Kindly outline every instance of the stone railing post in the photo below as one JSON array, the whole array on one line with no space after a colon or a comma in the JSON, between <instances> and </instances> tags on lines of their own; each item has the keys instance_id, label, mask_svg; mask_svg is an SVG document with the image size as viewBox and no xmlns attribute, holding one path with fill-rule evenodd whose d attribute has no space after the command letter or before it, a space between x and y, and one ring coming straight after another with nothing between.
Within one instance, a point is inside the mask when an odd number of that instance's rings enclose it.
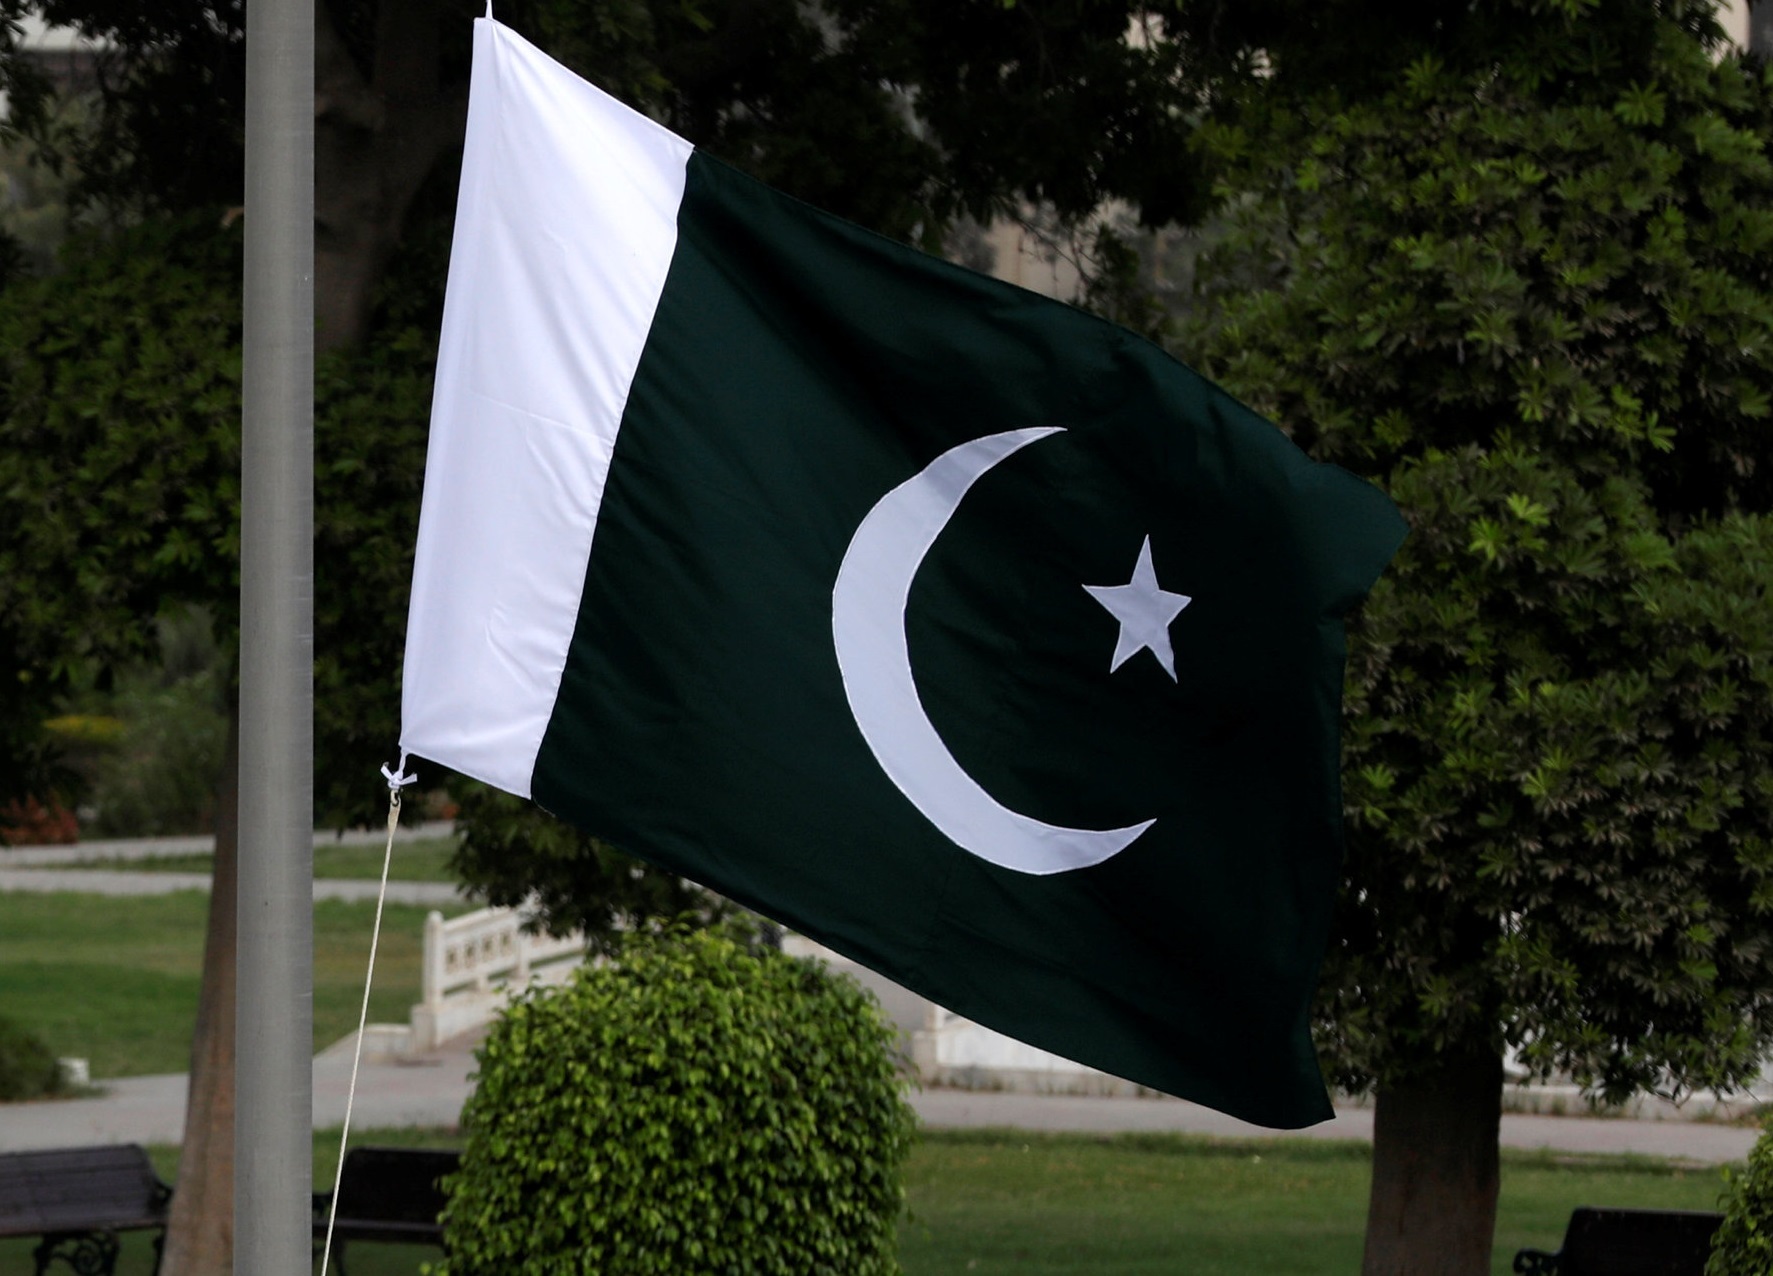
<instances>
[{"instance_id":1,"label":"stone railing post","mask_svg":"<svg viewBox=\"0 0 1773 1276\"><path fill-rule=\"evenodd\" d=\"M427 916L424 927L421 972L421 1004L433 1010L442 1004L445 986L444 917L440 911L432 910Z\"/></svg>"}]
</instances>

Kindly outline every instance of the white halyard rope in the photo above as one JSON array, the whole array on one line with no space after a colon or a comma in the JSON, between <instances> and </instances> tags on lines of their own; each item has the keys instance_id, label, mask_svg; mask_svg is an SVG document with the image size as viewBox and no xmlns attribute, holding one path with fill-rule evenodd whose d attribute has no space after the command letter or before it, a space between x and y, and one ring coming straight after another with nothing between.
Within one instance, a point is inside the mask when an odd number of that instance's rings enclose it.
<instances>
[{"instance_id":1,"label":"white halyard rope","mask_svg":"<svg viewBox=\"0 0 1773 1276\"><path fill-rule=\"evenodd\" d=\"M405 772L407 757L403 752L395 772L383 765L380 772L388 782L390 794L386 844L378 894L358 1030L354 1046L352 1066L333 1188L330 1198L320 1276L325 1276L328 1270L341 1180L367 1021L370 996L394 840L401 806L401 789L415 782L417 777Z\"/></svg>"}]
</instances>

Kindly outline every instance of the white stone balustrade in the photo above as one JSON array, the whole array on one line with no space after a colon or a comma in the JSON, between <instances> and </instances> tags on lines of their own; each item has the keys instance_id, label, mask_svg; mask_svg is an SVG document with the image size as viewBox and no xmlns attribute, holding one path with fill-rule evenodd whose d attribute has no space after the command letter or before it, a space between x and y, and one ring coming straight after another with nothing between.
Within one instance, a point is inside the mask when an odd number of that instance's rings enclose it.
<instances>
[{"instance_id":1,"label":"white stone balustrade","mask_svg":"<svg viewBox=\"0 0 1773 1276\"><path fill-rule=\"evenodd\" d=\"M513 995L534 983L562 983L585 958L586 948L582 934L559 938L524 931L525 914L519 910L494 906L447 920L435 910L428 917L424 929L420 1003L412 1008L409 1050L417 1052L432 1050L445 1041L491 1021Z\"/></svg>"}]
</instances>

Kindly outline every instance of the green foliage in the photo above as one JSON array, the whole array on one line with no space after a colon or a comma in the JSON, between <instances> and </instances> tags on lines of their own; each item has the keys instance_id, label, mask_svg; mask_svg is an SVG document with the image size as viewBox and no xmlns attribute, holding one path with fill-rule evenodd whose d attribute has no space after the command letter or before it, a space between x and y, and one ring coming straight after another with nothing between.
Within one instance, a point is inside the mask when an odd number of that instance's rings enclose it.
<instances>
[{"instance_id":1,"label":"green foliage","mask_svg":"<svg viewBox=\"0 0 1773 1276\"><path fill-rule=\"evenodd\" d=\"M85 37L104 47L100 91L75 104L55 94L43 73L0 41L0 89L10 76L19 90L16 130L34 143L52 171L67 180L69 201L75 209L98 207L129 219L149 210L178 212L240 205L243 186L242 138L244 111L244 4L239 0L188 0L144 6L121 0L0 0L0 30L19 13L34 13L52 25L77 26Z\"/></svg>"},{"instance_id":2,"label":"green foliage","mask_svg":"<svg viewBox=\"0 0 1773 1276\"><path fill-rule=\"evenodd\" d=\"M1531 28L1476 76L1424 58L1383 98L1256 109L1215 139L1235 168L1233 233L1207 257L1205 315L1188 353L1314 451L1379 481L1406 511L1413 533L1351 631L1345 750L1348 874L1320 1004L1320 1044L1337 1082L1357 1089L1405 1076L1441 1054L1515 1046L1532 1072L1567 1071L1611 1100L1637 1089L1744 1084L1773 1040L1767 973L1773 929L1773 495L1766 386L1773 382L1773 163L1773 81L1761 64L1709 57L1705 5L1609 7L1567 16L1561 43Z\"/></svg>"},{"instance_id":3,"label":"green foliage","mask_svg":"<svg viewBox=\"0 0 1773 1276\"><path fill-rule=\"evenodd\" d=\"M1460 70L1486 65L1497 46L1535 32L1542 44L1526 62L1532 75L1595 75L1600 56L1590 43L1565 38L1569 15L1591 7L1573 0L1481 0L1458 6L1400 5L1390 0L1249 0L1236 6L1173 0L1079 0L1065 4L967 0L622 0L509 0L497 14L590 79L659 118L698 145L809 201L892 235L934 245L957 214L984 219L1042 209L1079 224L1113 201L1134 209L1145 226L1194 222L1210 209L1214 153L1192 144L1200 122L1244 87L1297 96L1333 87L1355 99L1388 89L1407 65L1425 55ZM17 126L78 180L73 199L137 211L237 204L242 178L244 7L238 0L193 0L146 6L127 0L0 0L0 24L31 7L111 45L105 88L93 120L77 129L57 129L40 83L0 40L0 88L12 89ZM408 35L403 90L457 102L467 68L468 22L482 7L470 0L443 0L397 18ZM370 0L323 0L322 13L363 69L376 64L389 9ZM1704 4L1613 4L1623 23L1646 28L1657 9L1686 31L1714 40L1718 30Z\"/></svg>"},{"instance_id":4,"label":"green foliage","mask_svg":"<svg viewBox=\"0 0 1773 1276\"><path fill-rule=\"evenodd\" d=\"M610 962L584 966L567 988L530 994L513 1004L480 1049L478 1084L463 1114L468 1140L443 1218L453 1274L743 1272L848 1276L897 1271L893 1235L903 1204L901 1172L914 1123L894 1054L895 1034L869 996L848 979L769 949L750 950L716 933L633 937Z\"/></svg>"},{"instance_id":5,"label":"green foliage","mask_svg":"<svg viewBox=\"0 0 1773 1276\"><path fill-rule=\"evenodd\" d=\"M1768 1128L1756 1142L1744 1168L1727 1167L1723 1170L1726 1186L1721 1207L1726 1215L1713 1240L1712 1256L1706 1268L1707 1276L1762 1276L1773 1268L1773 1128Z\"/></svg>"},{"instance_id":6,"label":"green foliage","mask_svg":"<svg viewBox=\"0 0 1773 1276\"><path fill-rule=\"evenodd\" d=\"M57 250L69 230L68 182L39 145L21 137L8 141L0 128L0 290L11 280L42 274L52 268ZM37 128L76 130L84 116L83 103L77 99L61 105L54 114L27 109L26 116L38 115Z\"/></svg>"},{"instance_id":7,"label":"green foliage","mask_svg":"<svg viewBox=\"0 0 1773 1276\"><path fill-rule=\"evenodd\" d=\"M1209 192L1187 140L1202 94L1197 39L1211 24L1192 18L1189 43L1123 38L1135 19L1156 34L1190 6L1099 0L1077 5L1005 6L995 0L853 0L814 6L792 0L510 0L497 14L582 74L657 117L703 148L811 202L896 237L934 245L955 214L1014 210L1026 199L1080 218L1114 195L1145 208L1154 222L1199 210ZM77 179L74 201L139 212L237 204L242 186L244 6L236 0L202 0L146 6L122 0L51 0L47 12L111 44L105 91L87 127L59 130L35 93L19 126ZM361 69L388 59L376 42L396 24L404 24L406 82L388 90L437 97L459 113L467 68L469 20L482 10L473 0L443 0L389 20L389 7L364 0L322 0L321 11ZM0 85L28 67L0 46ZM25 0L0 0L0 20L25 9ZM323 188L337 155L321 154Z\"/></svg>"},{"instance_id":8,"label":"green foliage","mask_svg":"<svg viewBox=\"0 0 1773 1276\"><path fill-rule=\"evenodd\" d=\"M127 725L127 739L98 759L89 798L94 814L82 827L90 837L136 837L213 832L217 786L219 782L228 721L219 686L227 674L223 668L164 685L139 677L127 678L118 689L118 707Z\"/></svg>"},{"instance_id":9,"label":"green foliage","mask_svg":"<svg viewBox=\"0 0 1773 1276\"><path fill-rule=\"evenodd\" d=\"M899 89L919 135L928 137L940 161L930 203L942 221L961 211L981 221L1044 208L1073 223L1087 219L1113 199L1133 207L1149 225L1196 218L1206 209L1210 188L1202 178L1202 156L1188 142L1226 47L1201 37L1212 24L1187 4L1088 0L1082 3L1005 5L999 0L835 0L828 7L850 47L867 51L881 80Z\"/></svg>"},{"instance_id":10,"label":"green foliage","mask_svg":"<svg viewBox=\"0 0 1773 1276\"><path fill-rule=\"evenodd\" d=\"M529 802L470 780L455 780L450 787L460 804L456 825L461 837L451 866L463 883L493 905L534 907L545 927L559 935L582 930L596 949L619 945L623 931L694 916L706 925L735 915L734 906L680 877L657 870L547 814Z\"/></svg>"},{"instance_id":11,"label":"green foliage","mask_svg":"<svg viewBox=\"0 0 1773 1276\"><path fill-rule=\"evenodd\" d=\"M43 1042L10 1019L0 1018L0 1102L14 1102L53 1096L65 1090L66 1085L58 1060Z\"/></svg>"},{"instance_id":12,"label":"green foliage","mask_svg":"<svg viewBox=\"0 0 1773 1276\"><path fill-rule=\"evenodd\" d=\"M239 422L239 235L211 216L147 223L115 235L89 234L68 245L59 274L13 283L0 292L0 662L0 759L0 790L71 793L73 780L52 766L52 742L41 729L71 691L107 688L115 672L154 657L158 648L157 617L191 603L205 603L229 633L237 597Z\"/></svg>"},{"instance_id":13,"label":"green foliage","mask_svg":"<svg viewBox=\"0 0 1773 1276\"><path fill-rule=\"evenodd\" d=\"M316 817L323 825L376 822L385 816L386 791L374 771L380 761L392 762L398 733L398 687L425 454L425 442L435 355L435 322L426 330L414 324L384 324L362 347L323 358L316 369L315 472L315 655Z\"/></svg>"},{"instance_id":14,"label":"green foliage","mask_svg":"<svg viewBox=\"0 0 1773 1276\"><path fill-rule=\"evenodd\" d=\"M71 746L69 761L86 779L83 805L93 809L85 831L101 838L208 832L213 828L215 798L223 761L227 728L226 696L232 657L216 643L207 612L193 608L160 618L160 659L120 670L110 693L90 692L76 700L94 711L65 715L44 724L54 738Z\"/></svg>"},{"instance_id":15,"label":"green foliage","mask_svg":"<svg viewBox=\"0 0 1773 1276\"><path fill-rule=\"evenodd\" d=\"M11 640L7 651L35 684L66 688L114 666L155 653L155 616L179 602L205 602L229 629L237 591L239 426L239 235L206 218L147 223L111 238L86 238L66 256L61 274L9 287L0 297L0 537L0 628Z\"/></svg>"},{"instance_id":16,"label":"green foliage","mask_svg":"<svg viewBox=\"0 0 1773 1276\"><path fill-rule=\"evenodd\" d=\"M1646 51L1597 21L1571 32L1606 51L1609 80L1544 86L1488 75L1475 84L1426 61L1387 99L1348 108L1328 100L1300 110L1252 111L1245 127L1219 133L1216 144L1244 166L1235 182L1243 233L1218 254L1218 269L1230 271L1210 347L1219 373L1257 397L1314 452L1374 474L1430 447L1451 447L1508 432L1601 470L1619 457L1654 483L1658 505L1698 512L1744 497L1768 448L1761 391L1773 317L1764 252L1773 239L1773 167L1764 151L1771 88L1761 64L1711 60L1703 47L1670 28ZM1631 104L1653 90L1664 107L1638 124ZM1284 328L1301 348L1290 353L1272 335Z\"/></svg>"}]
</instances>

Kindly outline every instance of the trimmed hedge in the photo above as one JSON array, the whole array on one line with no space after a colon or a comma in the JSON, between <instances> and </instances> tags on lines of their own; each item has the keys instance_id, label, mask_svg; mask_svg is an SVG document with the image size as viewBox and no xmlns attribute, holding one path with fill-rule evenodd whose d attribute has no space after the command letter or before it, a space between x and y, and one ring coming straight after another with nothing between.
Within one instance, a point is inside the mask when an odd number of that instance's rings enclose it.
<instances>
[{"instance_id":1,"label":"trimmed hedge","mask_svg":"<svg viewBox=\"0 0 1773 1276\"><path fill-rule=\"evenodd\" d=\"M512 1004L479 1050L478 1084L464 1112L466 1139L461 1171L444 1182L450 1200L443 1216L451 1276L588 1273L604 1276L730 1272L849 1276L896 1272L896 1223L903 1209L902 1168L914 1130L893 1028L864 989L818 965L710 932L626 938L612 960L584 966L566 987L533 992Z\"/></svg>"}]
</instances>

